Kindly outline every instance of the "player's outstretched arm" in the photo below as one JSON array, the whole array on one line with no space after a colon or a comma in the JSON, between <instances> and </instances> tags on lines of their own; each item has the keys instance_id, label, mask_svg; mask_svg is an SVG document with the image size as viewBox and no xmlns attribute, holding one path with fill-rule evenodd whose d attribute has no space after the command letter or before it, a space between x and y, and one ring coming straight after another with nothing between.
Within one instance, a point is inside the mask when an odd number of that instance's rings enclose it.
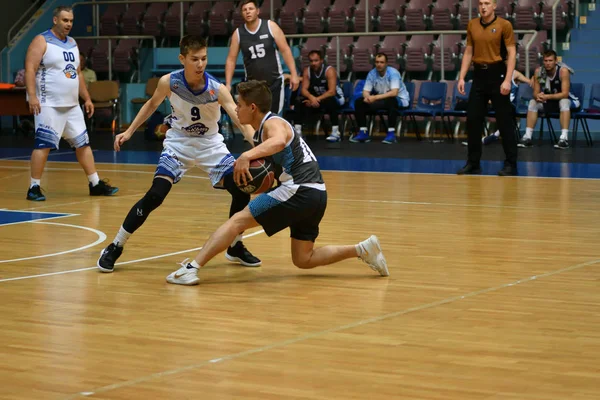
<instances>
[{"instance_id":1,"label":"player's outstretched arm","mask_svg":"<svg viewBox=\"0 0 600 400\"><path fill-rule=\"evenodd\" d=\"M236 110L236 105L230 92L225 85L221 85L219 92L218 99L219 104L223 107L233 122L241 131L246 140L253 146L253 141L254 129L249 125L242 125L239 121Z\"/></svg>"},{"instance_id":2,"label":"player's outstretched arm","mask_svg":"<svg viewBox=\"0 0 600 400\"><path fill-rule=\"evenodd\" d=\"M170 73L160 78L158 85L153 95L142 107L127 130L115 137L114 150L119 151L122 144L129 140L138 128L154 113L164 100L170 93Z\"/></svg>"}]
</instances>

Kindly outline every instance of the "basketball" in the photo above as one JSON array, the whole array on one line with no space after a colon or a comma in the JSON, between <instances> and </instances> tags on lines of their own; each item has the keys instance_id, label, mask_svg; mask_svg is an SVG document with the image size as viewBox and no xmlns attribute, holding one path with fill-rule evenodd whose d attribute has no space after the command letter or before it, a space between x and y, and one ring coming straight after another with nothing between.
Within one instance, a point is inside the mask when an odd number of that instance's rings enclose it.
<instances>
[{"instance_id":1,"label":"basketball","mask_svg":"<svg viewBox=\"0 0 600 400\"><path fill-rule=\"evenodd\" d=\"M245 186L241 182L238 186L243 193L254 194L263 193L272 187L275 180L274 168L272 163L264 159L258 159L250 161L249 171L252 176L252 180L248 181Z\"/></svg>"},{"instance_id":2,"label":"basketball","mask_svg":"<svg viewBox=\"0 0 600 400\"><path fill-rule=\"evenodd\" d=\"M165 138L167 130L169 129L169 126L165 124L160 124L156 126L154 133L157 139L162 140Z\"/></svg>"}]
</instances>

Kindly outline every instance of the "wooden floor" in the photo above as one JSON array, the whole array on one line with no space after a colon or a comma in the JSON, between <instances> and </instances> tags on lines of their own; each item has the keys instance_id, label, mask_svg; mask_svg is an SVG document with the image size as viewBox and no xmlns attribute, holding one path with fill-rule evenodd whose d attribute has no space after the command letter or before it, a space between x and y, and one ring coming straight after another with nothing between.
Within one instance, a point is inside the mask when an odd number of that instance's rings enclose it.
<instances>
[{"instance_id":1,"label":"wooden floor","mask_svg":"<svg viewBox=\"0 0 600 400\"><path fill-rule=\"evenodd\" d=\"M264 262L261 268L244 268L229 263L221 254L200 272L201 284L195 287L170 286L164 279L185 257L193 257L210 233L227 218L229 194L211 189L201 170L195 170L174 188L164 204L130 240L114 274L101 274L94 267L100 250L111 241L129 208L145 193L151 181L153 166L99 164L101 175L122 188L115 198L92 198L87 195L87 179L76 163L49 163L42 183L49 200L37 204L24 200L29 179L28 162L0 161L1 208L78 214L47 221L0 226L0 399L12 399L279 399L424 399L549 400L600 399L600 181L403 174L324 172L330 199L317 244L351 244L377 233L380 239L392 276L383 279L357 259L310 271L298 270L291 264L288 230L269 239L258 228L244 242Z\"/></svg>"}]
</instances>

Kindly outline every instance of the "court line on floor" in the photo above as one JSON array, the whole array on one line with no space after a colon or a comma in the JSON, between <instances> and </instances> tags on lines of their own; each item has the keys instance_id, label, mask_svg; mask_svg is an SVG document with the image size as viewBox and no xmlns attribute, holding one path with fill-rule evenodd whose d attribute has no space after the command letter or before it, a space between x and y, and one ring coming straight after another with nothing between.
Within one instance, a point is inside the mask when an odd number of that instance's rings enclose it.
<instances>
[{"instance_id":1,"label":"court line on floor","mask_svg":"<svg viewBox=\"0 0 600 400\"><path fill-rule=\"evenodd\" d=\"M60 275L98 269L94 266L92 267L87 267L70 270L59 271L48 273L17 277L0 279L0 283L14 281ZM118 266L142 262L152 260L163 258L175 255L183 254L194 251L198 251L203 247L194 248L148 257L117 263L114 265ZM260 230L244 235L243 238L245 239L264 233L264 230L260 229Z\"/></svg>"},{"instance_id":2,"label":"court line on floor","mask_svg":"<svg viewBox=\"0 0 600 400\"><path fill-rule=\"evenodd\" d=\"M156 171L141 171L137 170L117 169L97 169L97 172L116 173L129 173L150 174L154 174ZM80 172L82 168L64 168L50 167L46 167L44 171L75 171ZM205 176L189 175L185 175L184 178L188 178L208 180L211 178ZM29 170L29 167L7 166L0 166L0 168L5 169L25 169Z\"/></svg>"},{"instance_id":3,"label":"court line on floor","mask_svg":"<svg viewBox=\"0 0 600 400\"><path fill-rule=\"evenodd\" d=\"M69 217L74 216L78 216L81 214L64 213L60 213L61 214L66 214L53 217L45 218L42 220L27 220L4 224L0 224L0 227L10 226L19 224L30 223L34 223L56 219ZM37 212L35 213L55 214L59 214L59 213L45 212ZM13 212L17 212L19 211L13 210L1 210L4 211Z\"/></svg>"},{"instance_id":4,"label":"court line on floor","mask_svg":"<svg viewBox=\"0 0 600 400\"><path fill-rule=\"evenodd\" d=\"M51 257L75 252L84 250L88 248L93 247L105 241L107 237L102 231L97 230L93 228L82 226L70 224L66 224L54 222L38 221L31 221L31 223L37 224L41 224L54 225L75 228L86 230L98 234L98 239L94 242L90 244L76 248L59 252L35 256L26 257L8 260L0 260L0 264L4 263L15 262L37 259Z\"/></svg>"},{"instance_id":5,"label":"court line on floor","mask_svg":"<svg viewBox=\"0 0 600 400\"><path fill-rule=\"evenodd\" d=\"M471 292L462 295L456 296L375 317L357 321L344 325L324 330L311 333L287 340L208 360L178 368L147 375L142 377L104 386L70 395L65 399L68 400L84 397L132 386L168 376L172 376L185 372L201 368L208 365L236 359L255 354L260 353L294 344L323 336L330 333L334 333L381 321L419 311L452 303L461 300L470 298L478 295L496 291L517 285L525 283L592 265L600 263L600 259L594 260L574 265L546 273L518 280L513 282Z\"/></svg>"},{"instance_id":6,"label":"court line on floor","mask_svg":"<svg viewBox=\"0 0 600 400\"><path fill-rule=\"evenodd\" d=\"M0 158L0 161L8 160L23 161L27 161L31 158L31 154L26 154L28 155L10 157ZM74 152L72 151L65 151L61 152L50 152L47 157L53 156L70 154L74 154ZM23 158L25 158L28 160L19 160Z\"/></svg>"}]
</instances>

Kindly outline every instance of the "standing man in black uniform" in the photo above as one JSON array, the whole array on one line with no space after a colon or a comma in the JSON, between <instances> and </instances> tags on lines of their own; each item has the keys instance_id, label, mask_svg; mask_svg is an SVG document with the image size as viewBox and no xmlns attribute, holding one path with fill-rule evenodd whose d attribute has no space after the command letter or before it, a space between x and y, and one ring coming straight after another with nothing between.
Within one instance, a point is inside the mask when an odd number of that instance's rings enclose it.
<instances>
[{"instance_id":1,"label":"standing man in black uniform","mask_svg":"<svg viewBox=\"0 0 600 400\"><path fill-rule=\"evenodd\" d=\"M472 61L474 65L474 75L467 108L468 156L467 164L456 173L461 174L477 174L481 173L480 161L482 152L482 144L481 139L484 121L487 111L487 105L490 99L497 114L496 118L502 139L506 159L503 167L497 174L501 176L517 175L517 140L514 133L513 120L513 112L510 100L511 81L516 59L516 51L512 26L509 21L495 16L496 0L479 0L479 12L482 17L473 19L469 22L467 30L467 46L463 57L458 85L458 91L464 95L465 77Z\"/></svg>"},{"instance_id":2,"label":"standing man in black uniform","mask_svg":"<svg viewBox=\"0 0 600 400\"><path fill-rule=\"evenodd\" d=\"M245 24L235 30L232 36L225 69L226 87L230 90L238 54L241 48L243 56L246 80L253 80L266 81L270 88L272 95L272 103L271 112L280 114L283 108L284 98L284 83L283 72L277 49L279 49L290 72L290 80L291 88L294 92L299 86L299 79L291 50L281 29L275 22L258 18L259 12L257 0L243 0L240 5Z\"/></svg>"}]
</instances>

